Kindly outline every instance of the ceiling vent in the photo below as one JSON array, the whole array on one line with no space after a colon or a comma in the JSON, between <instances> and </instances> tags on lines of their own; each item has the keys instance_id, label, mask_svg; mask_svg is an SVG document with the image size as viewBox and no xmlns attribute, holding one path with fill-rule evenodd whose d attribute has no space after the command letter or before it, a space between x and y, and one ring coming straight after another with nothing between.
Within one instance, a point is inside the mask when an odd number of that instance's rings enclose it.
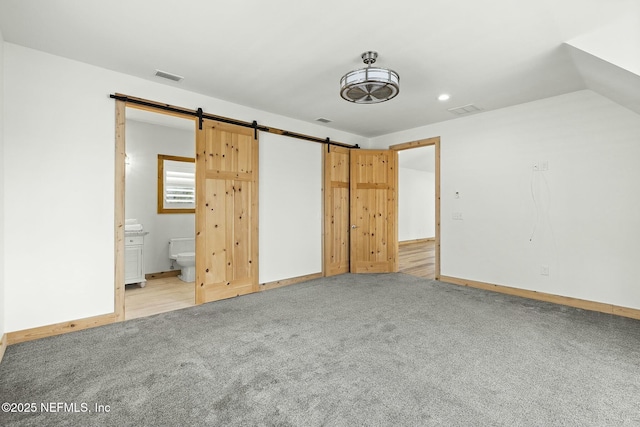
<instances>
[{"instance_id":1,"label":"ceiling vent","mask_svg":"<svg viewBox=\"0 0 640 427\"><path fill-rule=\"evenodd\" d=\"M466 115L479 112L483 110L482 109L472 104L468 104L463 106L451 108L446 111L448 111L454 114L459 116Z\"/></svg>"},{"instance_id":2,"label":"ceiling vent","mask_svg":"<svg viewBox=\"0 0 640 427\"><path fill-rule=\"evenodd\" d=\"M156 70L155 75L155 76L163 78L177 82L181 81L185 77L174 74L159 70Z\"/></svg>"},{"instance_id":3,"label":"ceiling vent","mask_svg":"<svg viewBox=\"0 0 640 427\"><path fill-rule=\"evenodd\" d=\"M325 118L321 117L316 119L315 120L322 123L328 123L332 122L332 120Z\"/></svg>"}]
</instances>

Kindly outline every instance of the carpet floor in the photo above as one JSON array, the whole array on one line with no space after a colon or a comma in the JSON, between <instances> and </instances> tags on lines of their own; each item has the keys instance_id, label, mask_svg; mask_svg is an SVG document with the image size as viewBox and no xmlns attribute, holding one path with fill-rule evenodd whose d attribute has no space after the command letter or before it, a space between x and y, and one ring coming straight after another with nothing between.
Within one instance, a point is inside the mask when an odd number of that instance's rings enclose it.
<instances>
[{"instance_id":1,"label":"carpet floor","mask_svg":"<svg viewBox=\"0 0 640 427\"><path fill-rule=\"evenodd\" d=\"M1 426L201 426L625 426L640 426L640 321L431 281L403 274L351 275L347 274L106 326L9 346L0 367L0 401L21 412L0 412Z\"/></svg>"}]
</instances>

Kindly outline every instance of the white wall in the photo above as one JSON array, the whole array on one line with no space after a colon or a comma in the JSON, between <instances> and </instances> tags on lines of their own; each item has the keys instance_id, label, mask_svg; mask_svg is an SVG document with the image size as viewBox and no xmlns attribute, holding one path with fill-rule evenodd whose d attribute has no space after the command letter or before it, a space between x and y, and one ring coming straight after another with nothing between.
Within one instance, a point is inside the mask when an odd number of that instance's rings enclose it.
<instances>
[{"instance_id":1,"label":"white wall","mask_svg":"<svg viewBox=\"0 0 640 427\"><path fill-rule=\"evenodd\" d=\"M264 283L322 272L322 145L272 134L260 133L259 164L260 177L259 192L259 282Z\"/></svg>"},{"instance_id":2,"label":"white wall","mask_svg":"<svg viewBox=\"0 0 640 427\"><path fill-rule=\"evenodd\" d=\"M640 168L636 165L640 155L640 116L589 90L585 90L388 135L374 139L371 146L378 147L441 135L441 267L443 275L475 280L640 309L640 288L637 283L640 248L636 240L640 232ZM548 161L549 171L533 173L533 163ZM462 212L463 221L452 220L452 212ZM542 265L549 266L549 276L540 275ZM456 191L460 191L460 199L453 198ZM536 232L530 240L535 225Z\"/></svg>"},{"instance_id":3,"label":"white wall","mask_svg":"<svg viewBox=\"0 0 640 427\"><path fill-rule=\"evenodd\" d=\"M4 97L4 39L0 31L0 338L5 332L5 314L6 310L5 297L5 250L4 248L5 242L4 199L5 201L4 180L5 170L4 161L5 157L4 152Z\"/></svg>"},{"instance_id":4,"label":"white wall","mask_svg":"<svg viewBox=\"0 0 640 427\"><path fill-rule=\"evenodd\" d=\"M398 218L398 237L399 241L403 241L430 238L435 237L435 174L430 172L401 167L398 170L399 179ZM399 152L400 156L403 152Z\"/></svg>"},{"instance_id":5,"label":"white wall","mask_svg":"<svg viewBox=\"0 0 640 427\"><path fill-rule=\"evenodd\" d=\"M144 254L145 262L145 273L156 273L170 270L172 266L169 257L168 242L171 237L195 237L195 214L157 214L157 155L161 154L195 158L195 128L190 131L131 120L127 120L125 137L127 154L130 164L126 166L125 185L125 218L136 218L149 234L145 236Z\"/></svg>"},{"instance_id":6,"label":"white wall","mask_svg":"<svg viewBox=\"0 0 640 427\"><path fill-rule=\"evenodd\" d=\"M5 187L5 221L12 226L5 229L5 265L6 331L14 331L113 312L114 290L114 102L108 95L117 92L195 109L201 106L206 112L248 121L256 120L261 124L352 144L366 144L366 139L351 134L245 107L179 89L178 85L166 85L129 76L11 44L5 43L5 102L8 107L5 112L5 182L12 184ZM74 191L61 192L62 187ZM269 179L263 173L260 179Z\"/></svg>"}]
</instances>

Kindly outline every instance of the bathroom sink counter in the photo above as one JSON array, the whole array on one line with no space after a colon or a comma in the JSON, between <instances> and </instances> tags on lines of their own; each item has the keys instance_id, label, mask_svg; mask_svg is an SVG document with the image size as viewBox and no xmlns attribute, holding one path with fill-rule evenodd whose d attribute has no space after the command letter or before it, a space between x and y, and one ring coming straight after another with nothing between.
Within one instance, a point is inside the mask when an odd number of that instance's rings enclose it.
<instances>
[{"instance_id":1,"label":"bathroom sink counter","mask_svg":"<svg viewBox=\"0 0 640 427\"><path fill-rule=\"evenodd\" d=\"M124 250L125 266L124 270L125 285L135 283L139 283L140 287L144 287L146 283L144 263L144 236L150 233L141 230L132 230L128 231L125 231L124 246Z\"/></svg>"}]
</instances>

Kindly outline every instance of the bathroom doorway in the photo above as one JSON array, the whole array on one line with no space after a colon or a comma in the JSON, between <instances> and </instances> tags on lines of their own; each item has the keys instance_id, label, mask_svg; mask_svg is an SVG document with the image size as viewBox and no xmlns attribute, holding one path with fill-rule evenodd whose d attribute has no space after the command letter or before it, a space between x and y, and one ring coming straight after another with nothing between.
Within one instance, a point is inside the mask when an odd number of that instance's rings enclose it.
<instances>
[{"instance_id":1,"label":"bathroom doorway","mask_svg":"<svg viewBox=\"0 0 640 427\"><path fill-rule=\"evenodd\" d=\"M123 313L121 320L137 318L188 307L195 305L195 282L181 279L193 279L188 275L180 274L181 266L170 252L169 240L180 239L183 248L186 240L195 238L195 208L188 205L190 193L195 204L195 120L191 117L182 117L147 108L139 109L128 103L125 109L123 206L124 230L124 280L122 293ZM192 170L192 184L189 184L189 166ZM195 254L195 242L191 249ZM172 203L163 203L170 198Z\"/></svg>"}]
</instances>

